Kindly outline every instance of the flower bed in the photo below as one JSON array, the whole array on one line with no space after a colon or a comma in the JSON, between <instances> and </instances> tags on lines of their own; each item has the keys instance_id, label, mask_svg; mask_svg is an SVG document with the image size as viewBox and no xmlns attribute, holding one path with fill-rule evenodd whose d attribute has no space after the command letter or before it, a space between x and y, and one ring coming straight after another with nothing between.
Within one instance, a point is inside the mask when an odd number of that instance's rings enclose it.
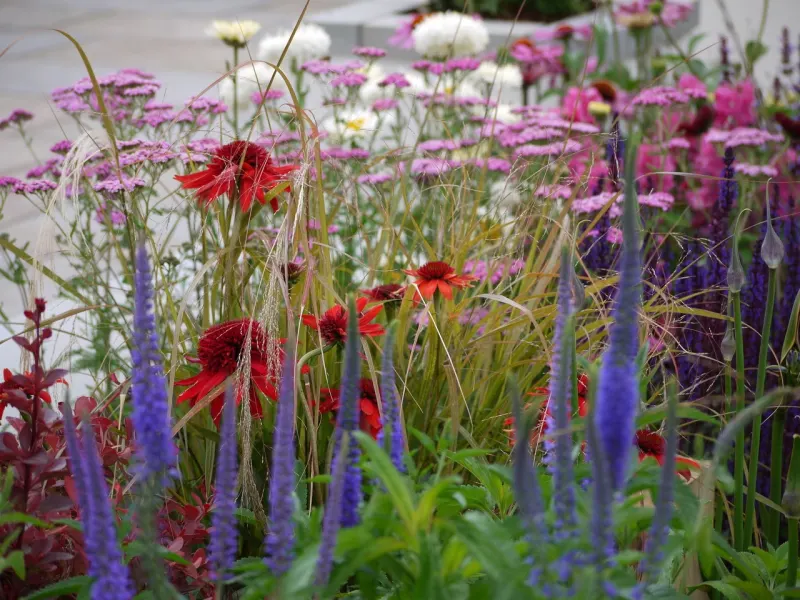
<instances>
[{"instance_id":1,"label":"flower bed","mask_svg":"<svg viewBox=\"0 0 800 600\"><path fill-rule=\"evenodd\" d=\"M679 5L647 2L619 7L616 24L639 40L635 66L594 53L599 29L552 28L548 41L519 37L494 54L482 19L449 13L428 16L394 37L420 54L412 64L394 67L381 47L359 46L347 58L330 58L332 38L314 23L255 39L257 22L214 22L208 31L230 49L232 66L215 91L173 106L158 100L160 81L137 68L94 74L52 94L52 104L88 132L73 140L52 140L51 155L22 178L0 178L1 203L27 200L40 208L69 267L55 272L32 250L4 236L4 277L30 299L25 326L11 329L27 369L5 370L0 390L0 540L0 589L4 598L212 598L451 598L664 598L694 593L791 597L797 588L800 446L797 396L800 228L795 180L798 121L793 86L796 62L786 31L782 77L767 96L752 83L753 59L738 65L723 42L716 70L676 43L675 56L654 53L652 41ZM50 353L51 339L67 319L78 320L70 363ZM72 307L55 315L34 293L43 276L55 282ZM20 108L0 122L0 134L28 136L32 113ZM79 369L93 377L91 389L67 391Z\"/></svg>"}]
</instances>

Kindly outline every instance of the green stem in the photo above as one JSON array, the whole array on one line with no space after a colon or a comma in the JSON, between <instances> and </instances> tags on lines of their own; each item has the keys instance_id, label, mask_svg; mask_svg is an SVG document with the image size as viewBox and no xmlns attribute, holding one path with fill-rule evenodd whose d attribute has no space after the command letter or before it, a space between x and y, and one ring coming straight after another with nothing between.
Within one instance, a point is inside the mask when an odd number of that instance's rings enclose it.
<instances>
[{"instance_id":1,"label":"green stem","mask_svg":"<svg viewBox=\"0 0 800 600\"><path fill-rule=\"evenodd\" d=\"M800 519L793 518L789 520L788 547L788 566L785 589L790 589L796 587L798 564L798 547L800 543L798 539L798 528L800 525Z\"/></svg>"},{"instance_id":2,"label":"green stem","mask_svg":"<svg viewBox=\"0 0 800 600\"><path fill-rule=\"evenodd\" d=\"M572 369L572 410L573 416L578 416L580 411L578 377L577 353L577 335L571 335Z\"/></svg>"},{"instance_id":3,"label":"green stem","mask_svg":"<svg viewBox=\"0 0 800 600\"><path fill-rule=\"evenodd\" d=\"M298 362L297 367L299 373L303 367L310 359L314 357L322 354L335 347L334 343L328 345L316 348L303 355Z\"/></svg>"},{"instance_id":4,"label":"green stem","mask_svg":"<svg viewBox=\"0 0 800 600\"><path fill-rule=\"evenodd\" d=\"M744 480L744 455L745 439L744 428L740 428L736 436L735 451L735 470L734 515L734 538L735 548L739 551L744 550L744 535L743 531L744 513L744 496L743 492ZM741 298L740 293L732 293L734 304L737 381L736 410L737 415L744 411L745 405L744 351L743 344L741 306Z\"/></svg>"},{"instance_id":5,"label":"green stem","mask_svg":"<svg viewBox=\"0 0 800 600\"><path fill-rule=\"evenodd\" d=\"M756 483L758 472L760 441L762 418L761 414L757 414L753 421L748 469L747 506L746 504L744 542L748 545L751 541L754 528ZM766 367L777 282L776 270L770 268L769 272L767 300L761 338L755 397L757 399L761 398L764 392L766 373Z\"/></svg>"},{"instance_id":6,"label":"green stem","mask_svg":"<svg viewBox=\"0 0 800 600\"><path fill-rule=\"evenodd\" d=\"M771 443L770 486L770 499L776 504L780 506L782 498L783 448L783 442L786 417L786 411L779 406L774 413L773 417ZM781 513L774 511L770 511L770 518L768 534L768 539L774 548L778 548L781 520Z\"/></svg>"}]
</instances>

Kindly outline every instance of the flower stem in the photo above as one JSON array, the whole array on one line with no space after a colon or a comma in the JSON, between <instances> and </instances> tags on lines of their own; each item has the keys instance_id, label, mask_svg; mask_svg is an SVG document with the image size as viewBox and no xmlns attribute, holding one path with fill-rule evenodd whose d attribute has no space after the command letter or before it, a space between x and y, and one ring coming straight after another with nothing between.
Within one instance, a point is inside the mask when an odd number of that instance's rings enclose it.
<instances>
[{"instance_id":1,"label":"flower stem","mask_svg":"<svg viewBox=\"0 0 800 600\"><path fill-rule=\"evenodd\" d=\"M745 437L744 430L742 427L737 434L735 445L735 470L734 515L733 520L735 549L741 552L744 548L743 518L744 514L744 496L743 492L744 480L744 455ZM744 409L745 403L744 352L743 345L741 303L740 293L733 293L736 349L737 389L735 414L740 414Z\"/></svg>"},{"instance_id":2,"label":"flower stem","mask_svg":"<svg viewBox=\"0 0 800 600\"><path fill-rule=\"evenodd\" d=\"M299 373L305 365L310 359L314 357L323 354L334 347L333 343L328 345L322 346L310 351L301 357L296 365Z\"/></svg>"},{"instance_id":3,"label":"flower stem","mask_svg":"<svg viewBox=\"0 0 800 600\"><path fill-rule=\"evenodd\" d=\"M800 525L800 519L789 519L788 546L788 566L785 589L790 589L796 587L798 564L798 547L800 543L798 539L798 528Z\"/></svg>"},{"instance_id":4,"label":"flower stem","mask_svg":"<svg viewBox=\"0 0 800 600\"><path fill-rule=\"evenodd\" d=\"M782 497L783 451L783 442L786 417L786 411L780 406L775 409L773 416L771 442L770 487L770 499L780 506ZM773 547L777 548L779 544L779 538L781 519L781 513L771 510L770 519L768 526L768 540Z\"/></svg>"},{"instance_id":5,"label":"flower stem","mask_svg":"<svg viewBox=\"0 0 800 600\"><path fill-rule=\"evenodd\" d=\"M761 414L757 414L753 421L748 469L747 501L744 526L744 544L750 544L754 527L756 483L758 472L760 441L762 418ZM776 269L769 269L768 289L764 320L762 329L755 398L759 399L763 396L765 384L767 359L777 282Z\"/></svg>"},{"instance_id":6,"label":"flower stem","mask_svg":"<svg viewBox=\"0 0 800 600\"><path fill-rule=\"evenodd\" d=\"M233 83L233 118L234 138L238 140L238 71L236 70L238 66L238 55L239 49L235 45L233 48L233 67L234 71L232 75Z\"/></svg>"}]
</instances>

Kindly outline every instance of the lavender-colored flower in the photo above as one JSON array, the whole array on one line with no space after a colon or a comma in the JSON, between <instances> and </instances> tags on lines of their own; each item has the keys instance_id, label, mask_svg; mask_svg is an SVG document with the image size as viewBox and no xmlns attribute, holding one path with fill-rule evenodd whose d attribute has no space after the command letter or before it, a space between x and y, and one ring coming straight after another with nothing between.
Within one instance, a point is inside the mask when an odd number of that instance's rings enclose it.
<instances>
[{"instance_id":1,"label":"lavender-colored flower","mask_svg":"<svg viewBox=\"0 0 800 600\"><path fill-rule=\"evenodd\" d=\"M17 186L21 189L14 189L19 193L34 194L52 191L57 188L57 184L51 180L35 180L24 183L20 186Z\"/></svg>"},{"instance_id":2,"label":"lavender-colored flower","mask_svg":"<svg viewBox=\"0 0 800 600\"><path fill-rule=\"evenodd\" d=\"M403 73L391 73L380 81L378 85L382 87L391 86L398 88L405 88L410 87L410 83Z\"/></svg>"},{"instance_id":3,"label":"lavender-colored flower","mask_svg":"<svg viewBox=\"0 0 800 600\"><path fill-rule=\"evenodd\" d=\"M403 458L405 449L400 406L396 391L394 366L393 361L394 337L395 327L390 327L385 338L381 370L381 385L380 389L383 406L383 412L381 416L382 427L378 434L377 442L388 452L393 465L400 473L405 473L406 469ZM389 436L385 437L388 429Z\"/></svg>"},{"instance_id":4,"label":"lavender-colored flower","mask_svg":"<svg viewBox=\"0 0 800 600\"><path fill-rule=\"evenodd\" d=\"M106 219L107 217L113 227L118 227L124 225L127 220L126 215L122 212L116 209L108 210L108 205L104 202L97 207L96 212L95 221L102 224L106 224Z\"/></svg>"},{"instance_id":5,"label":"lavender-colored flower","mask_svg":"<svg viewBox=\"0 0 800 600\"><path fill-rule=\"evenodd\" d=\"M471 159L467 164L492 172L499 172L507 174L511 172L511 163L504 159L493 157L491 157L486 159L480 158Z\"/></svg>"},{"instance_id":6,"label":"lavender-colored flower","mask_svg":"<svg viewBox=\"0 0 800 600\"><path fill-rule=\"evenodd\" d=\"M150 480L164 486L169 477L177 476L177 451L172 439L169 406L159 342L156 327L153 302L154 295L150 263L145 245L141 243L137 248L135 260L134 318L133 333L131 391L133 405L132 420L136 434L137 462L136 468L139 475L145 481Z\"/></svg>"},{"instance_id":7,"label":"lavender-colored flower","mask_svg":"<svg viewBox=\"0 0 800 600\"><path fill-rule=\"evenodd\" d=\"M72 473L78 492L79 506L84 527L84 546L89 562L89 575L94 578L91 590L91 600L129 600L135 595L127 567L122 561L122 555L117 540L115 523L108 496L108 490L101 460L97 448L94 431L87 419L83 421L84 439L82 444L78 438L75 430L72 413L68 403L64 403L64 424L67 447Z\"/></svg>"},{"instance_id":8,"label":"lavender-colored flower","mask_svg":"<svg viewBox=\"0 0 800 600\"><path fill-rule=\"evenodd\" d=\"M615 492L621 492L626 482L628 465L633 447L636 414L639 407L639 378L637 359L639 345L638 334L638 313L641 302L641 262L639 254L639 223L635 187L635 161L627 160L625 200L623 215L623 241L620 265L620 282L613 309L614 321L609 333L609 346L604 354L600 368L596 410L596 422L601 442L609 464L611 489Z\"/></svg>"},{"instance_id":9,"label":"lavender-colored flower","mask_svg":"<svg viewBox=\"0 0 800 600\"><path fill-rule=\"evenodd\" d=\"M390 98L382 98L375 101L372 105L372 109L377 112L392 110L398 107L399 103L396 99Z\"/></svg>"},{"instance_id":10,"label":"lavender-colored flower","mask_svg":"<svg viewBox=\"0 0 800 600\"><path fill-rule=\"evenodd\" d=\"M238 469L237 435L236 430L236 404L232 386L228 386L226 390L219 444L217 454L214 500L214 504L211 516L212 528L209 549L209 560L214 580L226 580L230 578L228 572L235 562L238 546L238 535L235 511L236 507Z\"/></svg>"},{"instance_id":11,"label":"lavender-colored flower","mask_svg":"<svg viewBox=\"0 0 800 600\"><path fill-rule=\"evenodd\" d=\"M540 145L531 144L522 146L516 149L514 153L514 158L552 156L573 154L578 152L582 149L582 145L578 142L572 139L561 142L553 142L548 144Z\"/></svg>"},{"instance_id":12,"label":"lavender-colored flower","mask_svg":"<svg viewBox=\"0 0 800 600\"><path fill-rule=\"evenodd\" d=\"M17 187L24 185L24 182L16 178L7 176L2 176L0 179L0 189L12 188L15 192Z\"/></svg>"},{"instance_id":13,"label":"lavender-colored flower","mask_svg":"<svg viewBox=\"0 0 800 600\"><path fill-rule=\"evenodd\" d=\"M351 298L348 309L347 332L344 354L344 367L340 390L340 408L337 415L333 465L334 472L339 462L346 462L342 494L341 527L351 527L357 525L360 519L358 512L363 497L362 486L362 472L359 464L361 453L360 446L352 437L346 455L342 455L341 450L342 440L345 433L351 434L359 429L359 414L358 401L360 389L360 372L361 366L358 351L360 340L358 329L358 318L354 302Z\"/></svg>"},{"instance_id":14,"label":"lavender-colored flower","mask_svg":"<svg viewBox=\"0 0 800 600\"><path fill-rule=\"evenodd\" d=\"M156 84L148 83L148 84L129 87L126 88L121 92L123 96L130 97L150 97L155 95L158 91L160 87L160 84Z\"/></svg>"},{"instance_id":15,"label":"lavender-colored flower","mask_svg":"<svg viewBox=\"0 0 800 600\"><path fill-rule=\"evenodd\" d=\"M295 486L294 468L295 464L294 431L295 397L295 379L294 344L292 340L286 349L275 421L269 501L270 510L267 536L265 541L266 561L275 576L279 577L287 572L291 566L294 553L293 491Z\"/></svg>"},{"instance_id":16,"label":"lavender-colored flower","mask_svg":"<svg viewBox=\"0 0 800 600\"><path fill-rule=\"evenodd\" d=\"M613 529L613 500L609 478L610 472L605 453L600 442L596 424L593 419L588 419L586 427L586 438L592 471L592 497L593 501L591 521L591 536L593 549L592 558L596 571L600 574L608 565L615 555Z\"/></svg>"},{"instance_id":17,"label":"lavender-colored flower","mask_svg":"<svg viewBox=\"0 0 800 600\"><path fill-rule=\"evenodd\" d=\"M112 177L94 184L93 189L99 192L106 192L110 194L116 194L125 191L132 192L135 188L145 186L146 182L142 178L132 177L123 174L119 177Z\"/></svg>"},{"instance_id":18,"label":"lavender-colored flower","mask_svg":"<svg viewBox=\"0 0 800 600\"><path fill-rule=\"evenodd\" d=\"M328 583L333 565L335 546L343 515L343 505L347 474L347 460L335 460L333 466L323 520L320 548L316 566L315 585L319 587L324 586ZM339 450L343 453L349 453L351 445L356 444L349 432L342 434Z\"/></svg>"},{"instance_id":19,"label":"lavender-colored flower","mask_svg":"<svg viewBox=\"0 0 800 600\"><path fill-rule=\"evenodd\" d=\"M66 154L71 148L73 144L70 140L62 140L58 142L51 146L50 151L57 154Z\"/></svg>"},{"instance_id":20,"label":"lavender-colored flower","mask_svg":"<svg viewBox=\"0 0 800 600\"><path fill-rule=\"evenodd\" d=\"M323 158L329 158L339 160L367 160L370 156L369 151L358 148L329 148L323 152Z\"/></svg>"},{"instance_id":21,"label":"lavender-colored flower","mask_svg":"<svg viewBox=\"0 0 800 600\"><path fill-rule=\"evenodd\" d=\"M347 72L332 79L330 83L333 87L358 87L367 81L367 77L365 74L356 72Z\"/></svg>"},{"instance_id":22,"label":"lavender-colored flower","mask_svg":"<svg viewBox=\"0 0 800 600\"><path fill-rule=\"evenodd\" d=\"M61 172L58 168L63 159L58 158L52 158L47 160L44 164L38 166L28 171L25 178L32 179L38 179L47 174L52 173L54 177L59 177Z\"/></svg>"},{"instance_id":23,"label":"lavender-colored flower","mask_svg":"<svg viewBox=\"0 0 800 600\"><path fill-rule=\"evenodd\" d=\"M450 161L444 159L432 158L427 158L423 159L414 159L411 164L411 173L422 176L440 176L446 173L452 169L452 165Z\"/></svg>"},{"instance_id":24,"label":"lavender-colored flower","mask_svg":"<svg viewBox=\"0 0 800 600\"><path fill-rule=\"evenodd\" d=\"M256 91L251 94L251 101L256 105L260 105L267 101L279 99L283 97L284 93L283 91L276 89L271 89L264 91Z\"/></svg>"},{"instance_id":25,"label":"lavender-colored flower","mask_svg":"<svg viewBox=\"0 0 800 600\"><path fill-rule=\"evenodd\" d=\"M660 106L664 107L676 104L685 104L689 102L689 98L687 94L677 89L661 86L651 88L647 88L638 93L632 100L633 106Z\"/></svg>"},{"instance_id":26,"label":"lavender-colored flower","mask_svg":"<svg viewBox=\"0 0 800 600\"><path fill-rule=\"evenodd\" d=\"M377 185L389 182L394 180L395 178L392 174L388 173L378 173L374 174L370 174L362 175L357 177L357 182L361 184Z\"/></svg>"},{"instance_id":27,"label":"lavender-colored flower","mask_svg":"<svg viewBox=\"0 0 800 600\"><path fill-rule=\"evenodd\" d=\"M444 66L444 72L463 71L475 71L480 67L481 61L472 57L461 57L447 60Z\"/></svg>"},{"instance_id":28,"label":"lavender-colored flower","mask_svg":"<svg viewBox=\"0 0 800 600\"><path fill-rule=\"evenodd\" d=\"M0 131L1 131L7 128L11 125L19 125L24 122L33 119L33 114L23 109L16 109L11 112L9 116L4 119L0 120Z\"/></svg>"},{"instance_id":29,"label":"lavender-colored flower","mask_svg":"<svg viewBox=\"0 0 800 600\"><path fill-rule=\"evenodd\" d=\"M354 55L369 58L380 58L386 56L387 52L383 49L375 47L355 47L352 52Z\"/></svg>"},{"instance_id":30,"label":"lavender-colored flower","mask_svg":"<svg viewBox=\"0 0 800 600\"><path fill-rule=\"evenodd\" d=\"M564 248L561 254L561 263L557 295L557 310L553 340L553 351L550 368L550 396L548 405L554 421L548 428L548 433L553 432L554 442L552 467L554 482L554 497L558 534L567 534L576 522L574 481L572 463L572 438L569 421L569 405L572 392L572 352L570 348L571 333L569 329L570 317L572 310L572 271L571 258L568 249Z\"/></svg>"}]
</instances>

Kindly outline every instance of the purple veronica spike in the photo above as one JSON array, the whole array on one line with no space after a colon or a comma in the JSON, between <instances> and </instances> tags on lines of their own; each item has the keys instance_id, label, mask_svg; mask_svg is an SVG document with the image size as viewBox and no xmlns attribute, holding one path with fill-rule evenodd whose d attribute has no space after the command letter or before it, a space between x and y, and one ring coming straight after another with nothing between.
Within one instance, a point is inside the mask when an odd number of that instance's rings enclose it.
<instances>
[{"instance_id":1,"label":"purple veronica spike","mask_svg":"<svg viewBox=\"0 0 800 600\"><path fill-rule=\"evenodd\" d=\"M553 341L554 347L550 370L550 395L549 404L553 417L554 428L548 429L555 434L553 467L554 487L554 498L557 523L557 533L565 533L576 524L574 481L572 459L572 436L570 432L569 416L572 387L572 353L570 347L569 319L572 307L572 269L570 251L565 247L562 252L557 298L557 311Z\"/></svg>"},{"instance_id":2,"label":"purple veronica spike","mask_svg":"<svg viewBox=\"0 0 800 600\"><path fill-rule=\"evenodd\" d=\"M403 459L404 451L403 431L399 404L395 388L395 375L393 362L394 328L390 326L385 339L381 371L381 396L383 403L382 426L377 441L385 450L387 441L389 445L388 451L393 465L401 474L406 471ZM384 438L387 426L390 432L388 440Z\"/></svg>"},{"instance_id":3,"label":"purple veronica spike","mask_svg":"<svg viewBox=\"0 0 800 600\"><path fill-rule=\"evenodd\" d=\"M343 494L346 475L346 460L335 461L324 514L321 543L316 567L315 586L324 586L328 583L333 565L335 544L340 527L342 515ZM340 448L346 452L350 444L357 443L346 432L342 437Z\"/></svg>"},{"instance_id":4,"label":"purple veronica spike","mask_svg":"<svg viewBox=\"0 0 800 600\"><path fill-rule=\"evenodd\" d=\"M225 400L217 458L214 502L214 506L211 517L212 525L212 534L209 550L212 574L215 580L226 580L231 577L226 572L232 567L236 557L238 546L238 535L235 511L238 470L237 436L236 429L236 404L231 385L225 390Z\"/></svg>"},{"instance_id":5,"label":"purple veronica spike","mask_svg":"<svg viewBox=\"0 0 800 600\"><path fill-rule=\"evenodd\" d=\"M76 487L78 498L78 507L82 518L89 510L89 503L88 492L85 485L85 478L83 470L82 455L82 446L78 438L74 422L74 418L68 399L63 405L63 414L64 434L69 462L70 469ZM88 529L91 525L91 519L86 518L84 526L84 537L89 535Z\"/></svg>"},{"instance_id":6,"label":"purple veronica spike","mask_svg":"<svg viewBox=\"0 0 800 600\"><path fill-rule=\"evenodd\" d=\"M340 387L340 408L337 415L333 470L336 471L338 461L346 461L343 489L341 525L346 528L359 524L359 507L363 497L362 488L362 474L359 462L361 453L359 444L353 441L349 446L346 456L342 456L340 452L342 438L345 432L352 434L359 429L359 415L358 402L360 387L360 361L358 350L360 339L358 328L358 319L354 302L351 298L348 309L347 334L344 353L344 367L342 381Z\"/></svg>"},{"instance_id":7,"label":"purple veronica spike","mask_svg":"<svg viewBox=\"0 0 800 600\"><path fill-rule=\"evenodd\" d=\"M545 515L544 506L539 485L538 475L533 463L533 459L528 441L530 431L524 416L521 404L519 389L513 380L510 384L510 391L512 398L512 409L514 421L514 433L516 442L512 450L513 470L513 482L516 501L520 512L525 521L533 545L544 539L547 534L545 523Z\"/></svg>"},{"instance_id":8,"label":"purple veronica spike","mask_svg":"<svg viewBox=\"0 0 800 600\"><path fill-rule=\"evenodd\" d=\"M295 487L295 451L294 444L295 404L295 377L294 344L292 340L286 348L276 415L273 446L271 479L269 493L269 530L265 544L267 556L266 561L275 576L279 577L288 571L291 566L294 552L293 491Z\"/></svg>"},{"instance_id":9,"label":"purple veronica spike","mask_svg":"<svg viewBox=\"0 0 800 600\"><path fill-rule=\"evenodd\" d=\"M609 331L610 345L604 354L599 374L596 422L601 443L609 465L611 490L620 492L626 483L628 465L633 447L636 414L639 406L639 375L637 365L638 347L638 313L641 302L641 266L639 242L639 221L634 180L634 160L626 160L626 185L623 218L623 240L620 267L620 282L613 310L615 320Z\"/></svg>"},{"instance_id":10,"label":"purple veronica spike","mask_svg":"<svg viewBox=\"0 0 800 600\"><path fill-rule=\"evenodd\" d=\"M592 558L596 571L600 574L609 564L615 555L613 531L613 501L609 481L609 472L605 454L601 446L594 419L587 419L586 438L589 453L591 457L593 502L591 524L591 536L593 548Z\"/></svg>"},{"instance_id":11,"label":"purple veronica spike","mask_svg":"<svg viewBox=\"0 0 800 600\"><path fill-rule=\"evenodd\" d=\"M138 460L137 472L145 480L152 479L162 485L166 483L168 477L177 475L177 450L172 440L169 408L162 361L153 308L153 295L152 276L145 244L140 244L136 251L135 264L134 317L132 359L132 398L133 404L132 419L136 434Z\"/></svg>"},{"instance_id":12,"label":"purple veronica spike","mask_svg":"<svg viewBox=\"0 0 800 600\"><path fill-rule=\"evenodd\" d=\"M80 443L75 433L71 411L65 402L65 432L72 471L79 494L79 502L85 503L81 508L81 515L84 525L84 538L86 554L89 560L89 575L94 578L91 590L91 600L129 600L135 595L127 567L122 561L122 554L118 544L115 523L108 496L108 490L102 465L96 444L94 430L86 420L83 424L84 444Z\"/></svg>"}]
</instances>

